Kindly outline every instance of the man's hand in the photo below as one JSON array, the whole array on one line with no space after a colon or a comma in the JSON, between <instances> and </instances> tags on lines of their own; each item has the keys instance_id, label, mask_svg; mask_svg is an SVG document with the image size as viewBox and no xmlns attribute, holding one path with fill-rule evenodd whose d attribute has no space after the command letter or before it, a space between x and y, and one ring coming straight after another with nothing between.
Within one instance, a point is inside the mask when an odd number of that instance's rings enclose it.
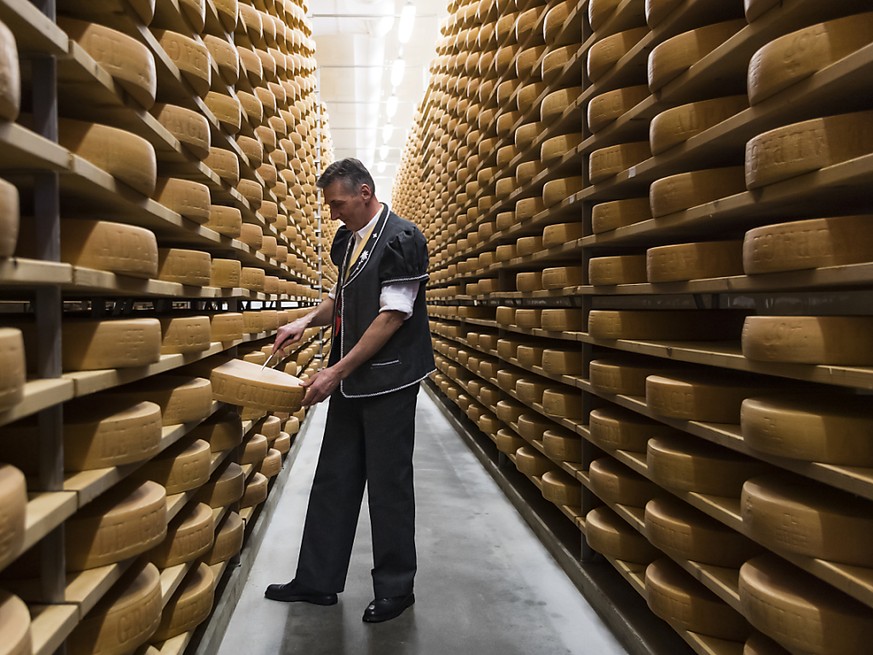
<instances>
[{"instance_id":1,"label":"man's hand","mask_svg":"<svg viewBox=\"0 0 873 655\"><path fill-rule=\"evenodd\" d=\"M295 343L301 339L310 322L309 317L302 317L286 325L279 327L273 346L272 353L275 353Z\"/></svg>"},{"instance_id":2,"label":"man's hand","mask_svg":"<svg viewBox=\"0 0 873 655\"><path fill-rule=\"evenodd\" d=\"M302 385L306 390L302 405L305 407L309 407L318 403L328 398L337 388L341 382L341 378L336 370L332 367L328 367L318 372L314 373L312 377L302 383Z\"/></svg>"}]
</instances>

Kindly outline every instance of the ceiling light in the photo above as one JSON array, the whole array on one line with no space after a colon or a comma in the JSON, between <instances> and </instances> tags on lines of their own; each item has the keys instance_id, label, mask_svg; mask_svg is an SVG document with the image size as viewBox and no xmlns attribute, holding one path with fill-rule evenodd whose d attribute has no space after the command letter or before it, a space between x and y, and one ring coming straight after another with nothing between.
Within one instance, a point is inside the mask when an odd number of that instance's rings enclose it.
<instances>
[{"instance_id":1,"label":"ceiling light","mask_svg":"<svg viewBox=\"0 0 873 655\"><path fill-rule=\"evenodd\" d=\"M398 29L398 41L402 44L409 42L414 27L416 11L415 5L409 0L404 6L401 11Z\"/></svg>"},{"instance_id":2,"label":"ceiling light","mask_svg":"<svg viewBox=\"0 0 873 655\"><path fill-rule=\"evenodd\" d=\"M381 159L383 160L387 159L389 152L389 147L386 145L382 145L379 149L380 160Z\"/></svg>"},{"instance_id":3,"label":"ceiling light","mask_svg":"<svg viewBox=\"0 0 873 655\"><path fill-rule=\"evenodd\" d=\"M398 87L402 82L405 74L406 64L402 57L398 57L392 65L390 80L393 87Z\"/></svg>"},{"instance_id":4,"label":"ceiling light","mask_svg":"<svg viewBox=\"0 0 873 655\"><path fill-rule=\"evenodd\" d=\"M378 20L377 25L376 32L378 36L382 37L387 36L390 32L394 25L394 16L388 15L382 17Z\"/></svg>"},{"instance_id":5,"label":"ceiling light","mask_svg":"<svg viewBox=\"0 0 873 655\"><path fill-rule=\"evenodd\" d=\"M379 174L383 174L386 170L387 164L385 161L380 161L377 165L377 171Z\"/></svg>"},{"instance_id":6,"label":"ceiling light","mask_svg":"<svg viewBox=\"0 0 873 655\"><path fill-rule=\"evenodd\" d=\"M391 138L394 129L392 123L386 123L382 128L382 138L383 142L387 143Z\"/></svg>"},{"instance_id":7,"label":"ceiling light","mask_svg":"<svg viewBox=\"0 0 873 655\"><path fill-rule=\"evenodd\" d=\"M386 115L389 119L393 119L396 114L398 107L398 96L393 92L387 101L386 108Z\"/></svg>"}]
</instances>

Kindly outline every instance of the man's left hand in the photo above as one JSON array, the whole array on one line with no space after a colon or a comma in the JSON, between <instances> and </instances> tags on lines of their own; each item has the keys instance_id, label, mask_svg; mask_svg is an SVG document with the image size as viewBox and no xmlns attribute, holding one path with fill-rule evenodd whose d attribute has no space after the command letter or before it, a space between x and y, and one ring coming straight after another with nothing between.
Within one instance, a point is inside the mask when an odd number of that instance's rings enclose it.
<instances>
[{"instance_id":1,"label":"man's left hand","mask_svg":"<svg viewBox=\"0 0 873 655\"><path fill-rule=\"evenodd\" d=\"M302 404L305 407L309 407L318 403L328 398L336 389L342 380L333 367L328 367L316 373L302 384L306 391Z\"/></svg>"}]
</instances>

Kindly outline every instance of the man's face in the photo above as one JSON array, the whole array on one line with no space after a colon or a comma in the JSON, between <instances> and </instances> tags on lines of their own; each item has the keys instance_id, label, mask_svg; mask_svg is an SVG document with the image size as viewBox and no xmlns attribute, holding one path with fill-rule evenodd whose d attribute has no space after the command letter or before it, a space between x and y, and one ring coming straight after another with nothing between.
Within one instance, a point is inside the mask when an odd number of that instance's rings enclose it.
<instances>
[{"instance_id":1,"label":"man's face","mask_svg":"<svg viewBox=\"0 0 873 655\"><path fill-rule=\"evenodd\" d=\"M334 181L324 189L325 200L330 208L331 219L341 221L350 229L355 231L363 227L370 220L369 211L367 206L372 195L368 185L363 184L351 189L344 180L340 179Z\"/></svg>"}]
</instances>

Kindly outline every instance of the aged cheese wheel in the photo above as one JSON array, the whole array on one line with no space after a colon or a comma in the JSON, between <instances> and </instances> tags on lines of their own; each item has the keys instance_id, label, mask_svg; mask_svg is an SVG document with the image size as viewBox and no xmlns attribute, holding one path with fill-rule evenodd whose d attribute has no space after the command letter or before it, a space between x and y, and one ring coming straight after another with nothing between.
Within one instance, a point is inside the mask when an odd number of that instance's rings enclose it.
<instances>
[{"instance_id":1,"label":"aged cheese wheel","mask_svg":"<svg viewBox=\"0 0 873 655\"><path fill-rule=\"evenodd\" d=\"M240 508L253 507L259 505L266 500L268 493L268 479L260 473L255 473L251 480L246 484L244 493L240 500Z\"/></svg>"},{"instance_id":2,"label":"aged cheese wheel","mask_svg":"<svg viewBox=\"0 0 873 655\"><path fill-rule=\"evenodd\" d=\"M743 524L752 538L775 550L836 562L868 567L873 563L873 517L870 511L870 502L843 491L797 477L773 475L753 478L743 484L741 502Z\"/></svg>"},{"instance_id":3,"label":"aged cheese wheel","mask_svg":"<svg viewBox=\"0 0 873 655\"><path fill-rule=\"evenodd\" d=\"M603 407L591 411L589 417L590 437L595 443L607 450L627 450L635 452L646 452L648 438L661 434L668 434L671 428L630 411L619 407Z\"/></svg>"},{"instance_id":4,"label":"aged cheese wheel","mask_svg":"<svg viewBox=\"0 0 873 655\"><path fill-rule=\"evenodd\" d=\"M581 483L562 471L556 470L543 473L542 480L542 494L545 499L557 505L562 505L576 507L581 506Z\"/></svg>"},{"instance_id":5,"label":"aged cheese wheel","mask_svg":"<svg viewBox=\"0 0 873 655\"><path fill-rule=\"evenodd\" d=\"M163 49L179 70L183 78L191 87L196 95L202 97L208 92L211 84L211 61L209 51L204 44L180 33L167 30L154 30L153 33Z\"/></svg>"},{"instance_id":6,"label":"aged cheese wheel","mask_svg":"<svg viewBox=\"0 0 873 655\"><path fill-rule=\"evenodd\" d=\"M557 426L554 422L538 414L527 413L520 416L518 420L518 432L526 441L542 440L544 433L549 429Z\"/></svg>"},{"instance_id":7,"label":"aged cheese wheel","mask_svg":"<svg viewBox=\"0 0 873 655\"><path fill-rule=\"evenodd\" d=\"M583 363L582 353L581 348L548 348L542 350L542 367L547 373L557 375L577 375L581 374Z\"/></svg>"},{"instance_id":8,"label":"aged cheese wheel","mask_svg":"<svg viewBox=\"0 0 873 655\"><path fill-rule=\"evenodd\" d=\"M638 44L641 39L647 35L649 31L648 27L639 27L608 36L594 43L588 52L587 67L589 77L592 82L596 82L602 79L609 70L623 57Z\"/></svg>"},{"instance_id":9,"label":"aged cheese wheel","mask_svg":"<svg viewBox=\"0 0 873 655\"><path fill-rule=\"evenodd\" d=\"M517 358L519 363L522 367L527 369L536 366L542 366L543 348L529 345L519 345L517 349Z\"/></svg>"},{"instance_id":10,"label":"aged cheese wheel","mask_svg":"<svg viewBox=\"0 0 873 655\"><path fill-rule=\"evenodd\" d=\"M229 342L239 340L243 338L244 324L243 314L234 312L215 314L211 317L211 336L214 341L221 342Z\"/></svg>"},{"instance_id":11,"label":"aged cheese wheel","mask_svg":"<svg viewBox=\"0 0 873 655\"><path fill-rule=\"evenodd\" d=\"M540 72L541 76L546 83L555 84L567 66L577 56L580 46L576 43L560 47L551 47L543 57ZM575 100L581 93L581 86L566 94L562 94L566 100L560 101L552 98L548 110L548 115L558 118L570 106L574 104ZM549 95L559 94L559 90ZM546 116L546 110L541 115ZM543 102L549 99L548 95Z\"/></svg>"},{"instance_id":12,"label":"aged cheese wheel","mask_svg":"<svg viewBox=\"0 0 873 655\"><path fill-rule=\"evenodd\" d=\"M568 431L559 429L548 429L542 436L542 441L546 455L554 461L573 462L581 462L582 439L577 435Z\"/></svg>"},{"instance_id":13,"label":"aged cheese wheel","mask_svg":"<svg viewBox=\"0 0 873 655\"><path fill-rule=\"evenodd\" d=\"M537 291L542 289L542 271L534 271L530 272L517 273L516 277L516 290L520 292L528 292Z\"/></svg>"},{"instance_id":14,"label":"aged cheese wheel","mask_svg":"<svg viewBox=\"0 0 873 655\"><path fill-rule=\"evenodd\" d=\"M866 467L873 466L873 420L865 397L820 395L802 396L773 396L744 399L741 409L741 424L744 443L757 451L791 459L841 465Z\"/></svg>"},{"instance_id":15,"label":"aged cheese wheel","mask_svg":"<svg viewBox=\"0 0 873 655\"><path fill-rule=\"evenodd\" d=\"M803 571L772 555L763 555L746 563L740 568L739 593L741 608L751 624L793 652L802 652L814 655L852 655L866 651L873 636L873 615L868 607Z\"/></svg>"},{"instance_id":16,"label":"aged cheese wheel","mask_svg":"<svg viewBox=\"0 0 873 655\"><path fill-rule=\"evenodd\" d=\"M864 111L814 119L777 128L754 137L746 144L745 177L748 188L755 189L852 159L873 152L873 111Z\"/></svg>"},{"instance_id":17,"label":"aged cheese wheel","mask_svg":"<svg viewBox=\"0 0 873 655\"><path fill-rule=\"evenodd\" d=\"M555 469L555 465L546 457L534 449L526 446L519 449L516 453L516 466L520 472L529 477L540 477L545 473Z\"/></svg>"},{"instance_id":18,"label":"aged cheese wheel","mask_svg":"<svg viewBox=\"0 0 873 655\"><path fill-rule=\"evenodd\" d=\"M535 309L521 308L514 311L515 323L518 327L529 328L537 328L541 326L541 321L542 309Z\"/></svg>"},{"instance_id":19,"label":"aged cheese wheel","mask_svg":"<svg viewBox=\"0 0 873 655\"><path fill-rule=\"evenodd\" d=\"M645 380L648 375L668 371L673 367L658 361L642 360L635 358L624 358L620 356L611 356L602 359L592 360L589 366L589 380L592 386L600 392L633 396L645 396Z\"/></svg>"},{"instance_id":20,"label":"aged cheese wheel","mask_svg":"<svg viewBox=\"0 0 873 655\"><path fill-rule=\"evenodd\" d=\"M647 24L652 28L662 23L677 7L683 3L683 0L645 0L645 11Z\"/></svg>"},{"instance_id":21,"label":"aged cheese wheel","mask_svg":"<svg viewBox=\"0 0 873 655\"><path fill-rule=\"evenodd\" d=\"M209 111L215 116L222 128L232 135L236 135L240 130L242 126L242 108L237 98L226 94L214 91L209 91L203 99Z\"/></svg>"},{"instance_id":22,"label":"aged cheese wheel","mask_svg":"<svg viewBox=\"0 0 873 655\"><path fill-rule=\"evenodd\" d=\"M251 223L243 223L241 229L239 240L246 244L252 249L256 249L260 248L263 242L263 228L259 225Z\"/></svg>"},{"instance_id":23,"label":"aged cheese wheel","mask_svg":"<svg viewBox=\"0 0 873 655\"><path fill-rule=\"evenodd\" d=\"M224 236L235 238L240 237L243 225L241 212L238 208L218 205L211 205L209 209L209 217L205 226L215 231Z\"/></svg>"},{"instance_id":24,"label":"aged cheese wheel","mask_svg":"<svg viewBox=\"0 0 873 655\"><path fill-rule=\"evenodd\" d=\"M540 159L545 163L550 163L562 158L569 152L575 149L583 141L581 132L578 132L549 138L542 143L540 150Z\"/></svg>"},{"instance_id":25,"label":"aged cheese wheel","mask_svg":"<svg viewBox=\"0 0 873 655\"><path fill-rule=\"evenodd\" d=\"M211 135L208 121L205 116L193 110L169 104L156 104L151 110L155 117L168 132L174 137L192 154L199 160L205 159L209 154L211 142Z\"/></svg>"},{"instance_id":26,"label":"aged cheese wheel","mask_svg":"<svg viewBox=\"0 0 873 655\"><path fill-rule=\"evenodd\" d=\"M659 552L649 542L618 515L607 507L603 506L590 511L585 518L585 536L589 546L594 550L608 557L623 561L645 564L652 562L659 556Z\"/></svg>"},{"instance_id":27,"label":"aged cheese wheel","mask_svg":"<svg viewBox=\"0 0 873 655\"><path fill-rule=\"evenodd\" d=\"M213 511L209 506L202 503L195 503L183 510L169 525L166 539L157 547L149 553L149 558L160 570L192 561L209 551L212 545L214 536Z\"/></svg>"},{"instance_id":28,"label":"aged cheese wheel","mask_svg":"<svg viewBox=\"0 0 873 655\"><path fill-rule=\"evenodd\" d=\"M208 442L212 453L228 451L242 444L243 434L242 425L239 414L235 412L227 412L216 416L196 427L190 434L194 437Z\"/></svg>"},{"instance_id":29,"label":"aged cheese wheel","mask_svg":"<svg viewBox=\"0 0 873 655\"><path fill-rule=\"evenodd\" d=\"M648 97L650 93L647 85L639 85L606 92L592 98L588 105L587 112L587 119L589 130L595 133L612 123Z\"/></svg>"},{"instance_id":30,"label":"aged cheese wheel","mask_svg":"<svg viewBox=\"0 0 873 655\"><path fill-rule=\"evenodd\" d=\"M651 216L661 217L746 191L746 185L742 166L700 170L678 174L656 180L650 187Z\"/></svg>"},{"instance_id":31,"label":"aged cheese wheel","mask_svg":"<svg viewBox=\"0 0 873 655\"><path fill-rule=\"evenodd\" d=\"M252 464L259 464L267 455L269 448L268 440L263 434L253 434L243 445L243 450L240 456L239 462L241 465Z\"/></svg>"},{"instance_id":32,"label":"aged cheese wheel","mask_svg":"<svg viewBox=\"0 0 873 655\"><path fill-rule=\"evenodd\" d=\"M687 141L692 137L716 125L748 108L749 102L747 95L737 95L691 103L666 110L654 117L650 125L650 136L651 150L653 154L660 154Z\"/></svg>"},{"instance_id":33,"label":"aged cheese wheel","mask_svg":"<svg viewBox=\"0 0 873 655\"><path fill-rule=\"evenodd\" d=\"M649 376L646 381L646 403L650 410L662 416L680 420L703 421L722 423L739 423L741 403L746 397L770 390L767 386L758 381L721 374L716 378L709 374L687 373L680 376L656 375Z\"/></svg>"},{"instance_id":34,"label":"aged cheese wheel","mask_svg":"<svg viewBox=\"0 0 873 655\"><path fill-rule=\"evenodd\" d=\"M646 268L646 255L622 255L620 256L596 257L589 260L588 278L591 285L609 285L643 283L647 281Z\"/></svg>"},{"instance_id":35,"label":"aged cheese wheel","mask_svg":"<svg viewBox=\"0 0 873 655\"><path fill-rule=\"evenodd\" d=\"M261 427L260 430L271 442L280 436L282 431L295 435L300 431L300 421L295 417L291 417L286 420L280 431L273 432L270 422L274 419L278 419L281 424L281 419L275 416L268 417Z\"/></svg>"},{"instance_id":36,"label":"aged cheese wheel","mask_svg":"<svg viewBox=\"0 0 873 655\"><path fill-rule=\"evenodd\" d=\"M169 449L147 463L135 474L138 479L146 479L155 481L165 487L168 495L186 492L200 487L209 480L211 464L210 444L200 439L196 439L192 442L187 444L180 444Z\"/></svg>"},{"instance_id":37,"label":"aged cheese wheel","mask_svg":"<svg viewBox=\"0 0 873 655\"><path fill-rule=\"evenodd\" d=\"M31 628L31 619L28 607L21 599L4 591L0 591L0 622L3 626L4 638L3 652L8 655L30 655L33 651Z\"/></svg>"},{"instance_id":38,"label":"aged cheese wheel","mask_svg":"<svg viewBox=\"0 0 873 655\"><path fill-rule=\"evenodd\" d=\"M132 188L150 197L154 193L157 177L157 165L155 152L151 144L143 138L129 132L109 126L63 118L58 121L58 138L61 145Z\"/></svg>"},{"instance_id":39,"label":"aged cheese wheel","mask_svg":"<svg viewBox=\"0 0 873 655\"><path fill-rule=\"evenodd\" d=\"M233 360L213 369L211 376L214 397L223 402L268 410L294 412L299 410L303 395L303 389L300 385L300 380L277 370L268 368L260 370L260 366L239 360Z\"/></svg>"},{"instance_id":40,"label":"aged cheese wheel","mask_svg":"<svg viewBox=\"0 0 873 655\"><path fill-rule=\"evenodd\" d=\"M242 107L244 113L247 118L249 123L254 126L263 124L264 118L264 106L259 97L254 94L239 90L237 90L237 97ZM238 137L238 145L242 137ZM245 151L240 143L241 149Z\"/></svg>"},{"instance_id":41,"label":"aged cheese wheel","mask_svg":"<svg viewBox=\"0 0 873 655\"><path fill-rule=\"evenodd\" d=\"M78 623L65 642L67 652L73 655L86 655L94 653L117 655L131 652L148 641L157 629L161 618L162 602L160 573L152 563L138 565L115 585L109 591Z\"/></svg>"},{"instance_id":42,"label":"aged cheese wheel","mask_svg":"<svg viewBox=\"0 0 873 655\"><path fill-rule=\"evenodd\" d=\"M542 238L543 248L550 248L563 245L584 237L584 230L581 222L573 222L550 225L544 228ZM579 178L570 178L560 182L568 191L573 188L571 180L575 180ZM545 199L545 189L544 191L544 201Z\"/></svg>"},{"instance_id":43,"label":"aged cheese wheel","mask_svg":"<svg viewBox=\"0 0 873 655\"><path fill-rule=\"evenodd\" d=\"M669 282L708 278L743 275L742 256L742 241L713 241L654 247L648 250L646 265L648 281L652 283Z\"/></svg>"},{"instance_id":44,"label":"aged cheese wheel","mask_svg":"<svg viewBox=\"0 0 873 655\"><path fill-rule=\"evenodd\" d=\"M266 275L264 270L259 268L243 266L241 270L241 275L240 284L242 288L247 289L251 291L263 293L265 290L265 283Z\"/></svg>"},{"instance_id":45,"label":"aged cheese wheel","mask_svg":"<svg viewBox=\"0 0 873 655\"><path fill-rule=\"evenodd\" d=\"M574 11L578 9L578 5L573 0L562 0L564 1L549 4L544 18L543 31L545 42L549 44L558 43L561 32L565 30ZM581 12L577 12L576 22L581 24Z\"/></svg>"},{"instance_id":46,"label":"aged cheese wheel","mask_svg":"<svg viewBox=\"0 0 873 655\"><path fill-rule=\"evenodd\" d=\"M546 415L570 419L581 419L583 415L581 395L578 390L566 390L554 388L544 390L542 402L544 411Z\"/></svg>"},{"instance_id":47,"label":"aged cheese wheel","mask_svg":"<svg viewBox=\"0 0 873 655\"><path fill-rule=\"evenodd\" d=\"M796 363L832 365L863 365L873 363L873 318L854 316L749 316L746 320L742 335L743 355L749 360Z\"/></svg>"},{"instance_id":48,"label":"aged cheese wheel","mask_svg":"<svg viewBox=\"0 0 873 655\"><path fill-rule=\"evenodd\" d=\"M517 251L519 256L525 256L534 254L543 249L543 238L540 236L531 236L529 237L523 237L518 239L517 246Z\"/></svg>"},{"instance_id":49,"label":"aged cheese wheel","mask_svg":"<svg viewBox=\"0 0 873 655\"><path fill-rule=\"evenodd\" d=\"M118 319L114 320L69 320L64 322L62 331L63 367L65 371L76 371L147 366L160 360L161 336L160 322L156 319Z\"/></svg>"},{"instance_id":50,"label":"aged cheese wheel","mask_svg":"<svg viewBox=\"0 0 873 655\"><path fill-rule=\"evenodd\" d=\"M239 554L242 548L244 537L244 523L236 512L229 512L226 518L216 530L212 547L203 559L210 566L226 561Z\"/></svg>"},{"instance_id":51,"label":"aged cheese wheel","mask_svg":"<svg viewBox=\"0 0 873 655\"><path fill-rule=\"evenodd\" d=\"M285 456L290 450L292 443L292 437L290 434L283 432L275 441L272 446Z\"/></svg>"},{"instance_id":52,"label":"aged cheese wheel","mask_svg":"<svg viewBox=\"0 0 873 655\"><path fill-rule=\"evenodd\" d=\"M761 552L761 548L742 535L677 498L663 495L648 502L645 507L645 533L651 543L674 558L726 567L737 568L753 556Z\"/></svg>"},{"instance_id":53,"label":"aged cheese wheel","mask_svg":"<svg viewBox=\"0 0 873 655\"><path fill-rule=\"evenodd\" d=\"M153 642L163 641L192 630L208 617L212 609L215 584L214 574L208 565L201 563L190 571L163 610L159 626L152 638Z\"/></svg>"},{"instance_id":54,"label":"aged cheese wheel","mask_svg":"<svg viewBox=\"0 0 873 655\"><path fill-rule=\"evenodd\" d=\"M583 312L579 309L543 309L541 316L541 325L543 330L559 332L568 331L582 331L584 328L584 317Z\"/></svg>"},{"instance_id":55,"label":"aged cheese wheel","mask_svg":"<svg viewBox=\"0 0 873 655\"><path fill-rule=\"evenodd\" d=\"M241 270L242 266L239 260L227 259L219 259L213 258L211 265L211 272L209 286L227 289L238 288L240 284Z\"/></svg>"},{"instance_id":56,"label":"aged cheese wheel","mask_svg":"<svg viewBox=\"0 0 873 655\"><path fill-rule=\"evenodd\" d=\"M157 276L158 266L158 250L156 237L151 231L144 228L105 221L78 219L64 219L61 223L61 260L71 264L136 277L148 278Z\"/></svg>"},{"instance_id":57,"label":"aged cheese wheel","mask_svg":"<svg viewBox=\"0 0 873 655\"><path fill-rule=\"evenodd\" d=\"M0 118L7 120L15 120L18 116L20 104L21 88L20 72L18 54L15 37L11 30L4 24L0 23Z\"/></svg>"},{"instance_id":58,"label":"aged cheese wheel","mask_svg":"<svg viewBox=\"0 0 873 655\"><path fill-rule=\"evenodd\" d=\"M554 207L580 191L586 186L583 177L578 176L553 179L548 181L543 185L543 201L546 208Z\"/></svg>"},{"instance_id":59,"label":"aged cheese wheel","mask_svg":"<svg viewBox=\"0 0 873 655\"><path fill-rule=\"evenodd\" d=\"M189 317L161 318L162 336L161 354L180 354L198 353L208 350L211 345L211 330L209 316L193 316Z\"/></svg>"},{"instance_id":60,"label":"aged cheese wheel","mask_svg":"<svg viewBox=\"0 0 873 655\"><path fill-rule=\"evenodd\" d=\"M733 641L742 641L750 634L750 628L746 619L669 559L659 559L647 566L645 578L645 597L650 609L661 618L680 629Z\"/></svg>"},{"instance_id":61,"label":"aged cheese wheel","mask_svg":"<svg viewBox=\"0 0 873 655\"><path fill-rule=\"evenodd\" d=\"M21 330L13 328L0 328L0 381L0 411L10 408L20 402L24 396L24 389L26 382L26 362L23 336Z\"/></svg>"},{"instance_id":62,"label":"aged cheese wheel","mask_svg":"<svg viewBox=\"0 0 873 655\"><path fill-rule=\"evenodd\" d=\"M643 507L653 498L663 493L658 486L611 457L603 457L593 461L590 465L589 474L591 489L600 499L607 503L625 505L635 507Z\"/></svg>"},{"instance_id":63,"label":"aged cheese wheel","mask_svg":"<svg viewBox=\"0 0 873 655\"><path fill-rule=\"evenodd\" d=\"M0 180L0 257L10 257L14 255L18 239L20 219L19 197L17 189L14 185L4 180ZM0 70L0 85L2 85L2 70ZM0 22L0 33L4 26ZM0 49L2 49L2 39L0 39ZM2 60L0 60L0 69L2 69Z\"/></svg>"},{"instance_id":64,"label":"aged cheese wheel","mask_svg":"<svg viewBox=\"0 0 873 655\"><path fill-rule=\"evenodd\" d=\"M618 0L590 0L588 4L588 16L590 25L592 30L599 30L604 27L609 18L615 11L620 3Z\"/></svg>"},{"instance_id":65,"label":"aged cheese wheel","mask_svg":"<svg viewBox=\"0 0 873 655\"><path fill-rule=\"evenodd\" d=\"M775 39L756 52L749 65L748 82L748 93L751 104L757 104L867 45L873 40L873 13L868 12L849 16L810 26Z\"/></svg>"},{"instance_id":66,"label":"aged cheese wheel","mask_svg":"<svg viewBox=\"0 0 873 655\"><path fill-rule=\"evenodd\" d=\"M527 442L522 438L510 430L506 429L499 429L495 436L495 443L498 451L507 454L515 454L518 449L526 445Z\"/></svg>"},{"instance_id":67,"label":"aged cheese wheel","mask_svg":"<svg viewBox=\"0 0 873 655\"><path fill-rule=\"evenodd\" d=\"M559 119L569 106L571 106L582 93L582 87L571 87L557 90L550 93L544 97L540 108L541 114L541 120L545 123ZM573 47L578 50L578 45ZM565 49L559 49L559 52Z\"/></svg>"},{"instance_id":68,"label":"aged cheese wheel","mask_svg":"<svg viewBox=\"0 0 873 655\"><path fill-rule=\"evenodd\" d=\"M146 460L159 452L162 433L161 407L153 402L123 398L117 399L96 396L65 406L64 447L64 468L68 471L79 471L118 466Z\"/></svg>"},{"instance_id":69,"label":"aged cheese wheel","mask_svg":"<svg viewBox=\"0 0 873 655\"><path fill-rule=\"evenodd\" d=\"M192 286L208 286L211 275L211 257L209 253L197 250L192 250L177 248L159 248L158 278L165 281L169 281Z\"/></svg>"},{"instance_id":70,"label":"aged cheese wheel","mask_svg":"<svg viewBox=\"0 0 873 655\"><path fill-rule=\"evenodd\" d=\"M100 24L59 16L57 20L58 25L76 42L139 104L147 109L154 105L157 88L157 76L155 63L151 52L143 43L132 37Z\"/></svg>"},{"instance_id":71,"label":"aged cheese wheel","mask_svg":"<svg viewBox=\"0 0 873 655\"><path fill-rule=\"evenodd\" d=\"M592 310L589 315L588 331L592 337L603 339L653 339L676 340L725 340L736 339L740 333L744 316L740 313L727 310L708 310L704 311L690 310Z\"/></svg>"},{"instance_id":72,"label":"aged cheese wheel","mask_svg":"<svg viewBox=\"0 0 873 655\"><path fill-rule=\"evenodd\" d=\"M211 169L225 182L233 186L239 182L240 174L239 158L234 152L220 147L210 147L208 156L204 160L204 164Z\"/></svg>"},{"instance_id":73,"label":"aged cheese wheel","mask_svg":"<svg viewBox=\"0 0 873 655\"><path fill-rule=\"evenodd\" d=\"M5 464L0 464L0 499L2 503L0 511L0 566L4 567L19 555L24 543L26 527L26 508L28 500L24 475L16 467ZM4 616L9 607L0 591L0 616Z\"/></svg>"},{"instance_id":74,"label":"aged cheese wheel","mask_svg":"<svg viewBox=\"0 0 873 655\"><path fill-rule=\"evenodd\" d=\"M162 542L167 532L166 490L160 484L146 480L125 494L119 490L91 502L65 522L67 570L78 571L103 566L124 560L147 551Z\"/></svg>"},{"instance_id":75,"label":"aged cheese wheel","mask_svg":"<svg viewBox=\"0 0 873 655\"><path fill-rule=\"evenodd\" d=\"M267 455L262 461L258 470L258 472L268 478L272 478L280 473L282 465L282 454L278 449L270 448Z\"/></svg>"},{"instance_id":76,"label":"aged cheese wheel","mask_svg":"<svg viewBox=\"0 0 873 655\"><path fill-rule=\"evenodd\" d=\"M214 35L208 34L203 36L203 41L217 67L219 74L226 83L230 85L235 85L239 78L239 70L240 66L239 55L234 45L225 38Z\"/></svg>"},{"instance_id":77,"label":"aged cheese wheel","mask_svg":"<svg viewBox=\"0 0 873 655\"><path fill-rule=\"evenodd\" d=\"M209 219L210 215L211 197L209 189L206 185L197 182L175 178L167 178L158 181L154 199L169 209L199 224L205 224Z\"/></svg>"},{"instance_id":78,"label":"aged cheese wheel","mask_svg":"<svg viewBox=\"0 0 873 655\"><path fill-rule=\"evenodd\" d=\"M207 504L214 509L227 506L237 502L241 499L245 488L245 476L241 467L234 462L229 462L214 473L210 481L203 486L197 500Z\"/></svg>"},{"instance_id":79,"label":"aged cheese wheel","mask_svg":"<svg viewBox=\"0 0 873 655\"><path fill-rule=\"evenodd\" d=\"M634 166L651 157L651 149L648 141L625 143L606 147L591 152L589 158L589 177L592 184L600 183Z\"/></svg>"},{"instance_id":80,"label":"aged cheese wheel","mask_svg":"<svg viewBox=\"0 0 873 655\"><path fill-rule=\"evenodd\" d=\"M561 289L569 287L581 285L583 282L583 270L581 266L563 266L559 267L552 267L543 269L543 289Z\"/></svg>"},{"instance_id":81,"label":"aged cheese wheel","mask_svg":"<svg viewBox=\"0 0 873 655\"><path fill-rule=\"evenodd\" d=\"M666 40L655 47L648 56L648 73L649 87L653 92L660 89L694 65L746 26L746 20L731 20L694 29Z\"/></svg>"},{"instance_id":82,"label":"aged cheese wheel","mask_svg":"<svg viewBox=\"0 0 873 655\"><path fill-rule=\"evenodd\" d=\"M607 202L595 205L592 209L592 232L596 234L605 232L653 218L652 214L649 197Z\"/></svg>"},{"instance_id":83,"label":"aged cheese wheel","mask_svg":"<svg viewBox=\"0 0 873 655\"><path fill-rule=\"evenodd\" d=\"M745 273L751 274L808 269L827 266L834 266L873 261L873 221L870 216L843 216L845 217L822 218L771 225L750 230L746 233L743 246L743 260Z\"/></svg>"},{"instance_id":84,"label":"aged cheese wheel","mask_svg":"<svg viewBox=\"0 0 873 655\"><path fill-rule=\"evenodd\" d=\"M222 24L228 32L233 32L236 28L239 16L238 0L213 0L218 16Z\"/></svg>"}]
</instances>

